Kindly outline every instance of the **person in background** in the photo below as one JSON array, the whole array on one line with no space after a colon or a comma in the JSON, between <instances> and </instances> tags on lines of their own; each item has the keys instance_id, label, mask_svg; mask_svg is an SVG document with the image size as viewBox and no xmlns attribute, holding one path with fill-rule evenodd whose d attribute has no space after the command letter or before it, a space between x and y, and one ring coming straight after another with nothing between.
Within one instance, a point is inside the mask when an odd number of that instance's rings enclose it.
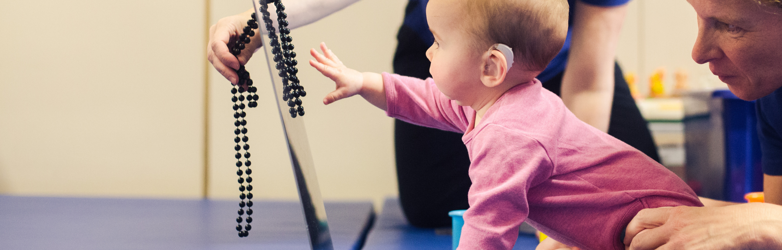
<instances>
[{"instance_id":1,"label":"person in background","mask_svg":"<svg viewBox=\"0 0 782 250\"><path fill-rule=\"evenodd\" d=\"M701 198L706 207L687 207L661 208L642 210L627 227L625 243L631 249L782 249L782 179L782 69L782 3L778 0L687 0L697 13L699 32L692 53L693 59L700 64L708 63L711 71L723 81L736 96L747 101L756 100L758 131L762 154L761 163L764 174L764 191L765 203L736 204Z\"/></svg>"},{"instance_id":2,"label":"person in background","mask_svg":"<svg viewBox=\"0 0 782 250\"><path fill-rule=\"evenodd\" d=\"M564 46L548 66L536 77L543 82L543 86L561 97L565 104L578 118L632 146L659 162L659 158L651 134L632 97L619 65L615 61L616 47L629 0L569 0L569 28ZM406 218L412 225L420 227L450 227L448 211L468 208L467 193L471 185L468 173L470 163L466 148L461 143L461 134L423 127L395 120L395 148L400 202ZM395 73L423 79L431 76L428 71L429 65L425 52L435 41L426 21L426 7L429 0L409 0L402 25L397 36L398 44L393 63ZM243 13L222 18L210 28L210 40L207 48L208 58L217 71L234 84L238 80L234 69L244 64L253 56L254 49L246 49L237 58L230 54L227 45L231 38L239 35L253 10L251 9ZM285 0L290 28L295 28L317 21L354 3L359 0ZM246 46L253 48L260 46L257 38Z\"/></svg>"}]
</instances>

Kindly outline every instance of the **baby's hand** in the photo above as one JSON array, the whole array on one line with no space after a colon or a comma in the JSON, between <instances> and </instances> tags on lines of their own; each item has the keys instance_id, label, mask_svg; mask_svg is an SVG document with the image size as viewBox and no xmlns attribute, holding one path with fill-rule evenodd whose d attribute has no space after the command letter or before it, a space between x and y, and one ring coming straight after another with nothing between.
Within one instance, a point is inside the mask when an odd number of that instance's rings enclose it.
<instances>
[{"instance_id":1,"label":"baby's hand","mask_svg":"<svg viewBox=\"0 0 782 250\"><path fill-rule=\"evenodd\" d=\"M332 80L336 83L336 90L330 93L324 98L323 103L327 105L341 99L349 97L360 93L363 85L364 77L362 73L346 67L331 50L326 47L325 43L321 43L320 47L323 52L323 54L318 53L315 49L311 49L311 55L316 59L309 61L311 66L312 66L324 75Z\"/></svg>"}]
</instances>

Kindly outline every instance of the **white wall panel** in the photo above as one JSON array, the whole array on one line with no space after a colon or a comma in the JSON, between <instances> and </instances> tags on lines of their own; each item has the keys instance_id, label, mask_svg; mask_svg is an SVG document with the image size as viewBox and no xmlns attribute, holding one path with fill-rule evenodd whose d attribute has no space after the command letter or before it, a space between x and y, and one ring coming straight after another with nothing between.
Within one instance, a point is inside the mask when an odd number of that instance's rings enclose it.
<instances>
[{"instance_id":1,"label":"white wall panel","mask_svg":"<svg viewBox=\"0 0 782 250\"><path fill-rule=\"evenodd\" d=\"M299 76L308 94L303 100L306 113L304 117L311 149L324 199L374 199L377 203L386 195L396 195L397 191L393 150L393 120L358 96L327 106L322 105L322 98L334 88L334 83L309 66L307 62L310 58L309 49L316 48L321 41L326 42L345 64L361 71L392 72L391 63L396 42L395 35L401 23L407 1L399 0L388 1L366 0L355 4L320 21L292 31L293 42L299 63ZM276 108L263 55L259 53L247 64L252 78L259 88L259 107L248 111L248 126L253 164L254 196L262 198L297 199L295 186ZM210 72L209 107L210 172L209 197L234 199L239 195L233 146L233 115L229 82L212 68ZM248 0L213 0L211 9L212 23L216 23L219 18L248 10L252 3Z\"/></svg>"},{"instance_id":2,"label":"white wall panel","mask_svg":"<svg viewBox=\"0 0 782 250\"><path fill-rule=\"evenodd\" d=\"M698 30L696 15L694 11L687 1L677 0L637 0L640 10L639 15L640 28L639 41L640 51L639 78L639 84L642 93L648 93L649 76L658 68L664 68L666 72L665 79L666 90L669 94L675 83L674 73L681 68L688 74L691 87L698 88L702 85L712 86L717 85L722 85L710 72L707 65L699 65L692 60L691 51L696 39Z\"/></svg>"},{"instance_id":3,"label":"white wall panel","mask_svg":"<svg viewBox=\"0 0 782 250\"><path fill-rule=\"evenodd\" d=\"M639 20L640 16L639 0L628 2L626 17L620 35L616 53L617 53L617 60L625 74L632 73L637 74L641 63L639 55L641 45L639 39L639 35L641 28Z\"/></svg>"},{"instance_id":4,"label":"white wall panel","mask_svg":"<svg viewBox=\"0 0 782 250\"><path fill-rule=\"evenodd\" d=\"M194 197L201 195L203 115L204 56L204 1L177 0L105 1L92 0L62 1L45 0L41 1L0 1L0 144L0 194L29 195Z\"/></svg>"},{"instance_id":5,"label":"white wall panel","mask_svg":"<svg viewBox=\"0 0 782 250\"><path fill-rule=\"evenodd\" d=\"M221 17L238 13L250 8L250 0L212 0L209 7L206 1L99 1L95 0L61 1L0 1L0 100L0 194L33 195L200 197L206 184L208 197L233 199L238 194L233 154L233 124L229 83L211 67L205 93L205 23L214 23ZM306 127L324 199L380 199L397 193L393 147L393 121L358 96L326 107L320 100L335 86L305 63L310 57L307 51L325 40L346 65L363 71L390 72L397 33L407 0L363 0L321 21L292 31L301 77L308 94L304 101ZM709 77L708 67L691 62L690 52L697 30L694 12L684 0L635 0L630 3L617 54L618 60L625 70L637 73L642 92L647 92L648 74L657 67L668 67L670 85L672 72L678 68L688 69L693 83ZM260 107L249 111L249 133L257 198L296 199L296 191L264 61L257 57L247 66L259 87ZM203 176L204 158L208 168L207 176ZM207 22L204 15L208 8L211 19Z\"/></svg>"}]
</instances>

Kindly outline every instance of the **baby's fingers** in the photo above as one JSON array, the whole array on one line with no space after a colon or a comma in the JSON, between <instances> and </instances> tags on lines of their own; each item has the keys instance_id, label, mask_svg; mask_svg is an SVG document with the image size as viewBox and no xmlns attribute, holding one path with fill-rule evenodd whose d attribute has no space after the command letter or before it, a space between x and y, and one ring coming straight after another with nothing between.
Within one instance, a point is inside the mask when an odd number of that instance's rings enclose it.
<instances>
[{"instance_id":1,"label":"baby's fingers","mask_svg":"<svg viewBox=\"0 0 782 250\"><path fill-rule=\"evenodd\" d=\"M320 46L326 58L328 58L332 61L339 65L342 65L342 63L334 53L326 46L325 42L322 42Z\"/></svg>"},{"instance_id":2,"label":"baby's fingers","mask_svg":"<svg viewBox=\"0 0 782 250\"><path fill-rule=\"evenodd\" d=\"M311 54L317 61L318 62L331 67L338 67L341 65L338 65L333 61L329 59L315 50L316 49L311 49Z\"/></svg>"},{"instance_id":3,"label":"baby's fingers","mask_svg":"<svg viewBox=\"0 0 782 250\"><path fill-rule=\"evenodd\" d=\"M320 72L325 76L337 82L337 78L341 75L341 71L333 67L324 64L314 60L310 60L310 65Z\"/></svg>"},{"instance_id":4,"label":"baby's fingers","mask_svg":"<svg viewBox=\"0 0 782 250\"><path fill-rule=\"evenodd\" d=\"M323 100L324 105L327 105L339 100L345 98L349 97L353 95L347 89L347 88L342 87L344 88L339 88L332 92L327 95Z\"/></svg>"}]
</instances>

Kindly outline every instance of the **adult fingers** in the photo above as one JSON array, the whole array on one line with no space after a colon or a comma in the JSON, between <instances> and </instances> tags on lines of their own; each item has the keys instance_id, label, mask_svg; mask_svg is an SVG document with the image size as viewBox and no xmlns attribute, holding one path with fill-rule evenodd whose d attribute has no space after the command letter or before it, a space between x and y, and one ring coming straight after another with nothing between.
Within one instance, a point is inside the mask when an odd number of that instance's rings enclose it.
<instances>
[{"instance_id":1,"label":"adult fingers","mask_svg":"<svg viewBox=\"0 0 782 250\"><path fill-rule=\"evenodd\" d=\"M219 40L211 42L212 53L213 52L217 60L218 60L224 65L233 69L237 69L240 67L240 63L238 59L231 53L227 45L228 41Z\"/></svg>"},{"instance_id":2,"label":"adult fingers","mask_svg":"<svg viewBox=\"0 0 782 250\"><path fill-rule=\"evenodd\" d=\"M657 249L661 246L665 245L669 240L673 231L665 226L655 228L643 230L637 234L629 245L629 249L634 250Z\"/></svg>"},{"instance_id":3,"label":"adult fingers","mask_svg":"<svg viewBox=\"0 0 782 250\"><path fill-rule=\"evenodd\" d=\"M208 58L211 63L216 70L233 84L236 84L238 80L238 76L234 70L224 65L220 60L216 60L213 52L211 51L207 51Z\"/></svg>"},{"instance_id":4,"label":"adult fingers","mask_svg":"<svg viewBox=\"0 0 782 250\"><path fill-rule=\"evenodd\" d=\"M209 29L213 31L210 36L210 46L217 59L221 61L225 65L230 68L237 69L240 67L240 63L230 51L227 44L231 41L231 36L238 36L237 31L230 21L226 20L221 20Z\"/></svg>"},{"instance_id":5,"label":"adult fingers","mask_svg":"<svg viewBox=\"0 0 782 250\"><path fill-rule=\"evenodd\" d=\"M674 244L666 243L656 248L655 250L672 250L677 249L677 247ZM678 249L682 249L680 248L678 248Z\"/></svg>"},{"instance_id":6,"label":"adult fingers","mask_svg":"<svg viewBox=\"0 0 782 250\"><path fill-rule=\"evenodd\" d=\"M659 207L661 208L645 209L638 212L628 225L626 229L624 241L625 246L630 244L636 236L638 234L642 231L648 229L656 228L661 226L665 224L670 216L671 211L671 207Z\"/></svg>"},{"instance_id":7,"label":"adult fingers","mask_svg":"<svg viewBox=\"0 0 782 250\"><path fill-rule=\"evenodd\" d=\"M229 24L221 20L220 22L210 27L210 35L209 44L207 50L208 59L219 73L221 74L231 82L235 84L238 80L238 77L234 70L239 68L240 64L239 60L232 54L230 52L227 45L230 41L232 32Z\"/></svg>"}]
</instances>

